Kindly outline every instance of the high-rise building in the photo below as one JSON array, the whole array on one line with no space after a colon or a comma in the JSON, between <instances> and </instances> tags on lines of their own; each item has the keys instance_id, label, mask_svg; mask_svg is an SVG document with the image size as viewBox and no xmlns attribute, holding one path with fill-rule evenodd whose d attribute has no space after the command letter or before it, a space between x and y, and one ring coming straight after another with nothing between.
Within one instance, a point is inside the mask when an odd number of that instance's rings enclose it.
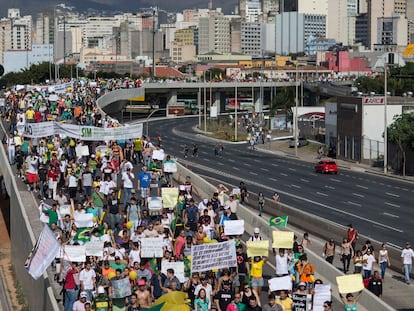
<instances>
[{"instance_id":1,"label":"high-rise building","mask_svg":"<svg viewBox=\"0 0 414 311\"><path fill-rule=\"evenodd\" d=\"M355 26L357 13L357 9L358 5L357 0L329 0L327 17L328 21L327 30L327 36L330 38L334 38L337 42L341 42L345 45L351 45L355 43Z\"/></svg>"},{"instance_id":2,"label":"high-rise building","mask_svg":"<svg viewBox=\"0 0 414 311\"><path fill-rule=\"evenodd\" d=\"M215 10L199 10L200 15L199 18L199 48L198 53L203 54L211 52L216 52L225 54L230 53L231 49L230 30L230 19L224 15L220 8Z\"/></svg>"},{"instance_id":3,"label":"high-rise building","mask_svg":"<svg viewBox=\"0 0 414 311\"><path fill-rule=\"evenodd\" d=\"M241 22L241 53L247 55L256 56L261 56L263 52L261 49L262 35L262 23L256 22Z\"/></svg>"},{"instance_id":4,"label":"high-rise building","mask_svg":"<svg viewBox=\"0 0 414 311\"><path fill-rule=\"evenodd\" d=\"M379 40L378 35L377 26L378 28L378 18L390 17L394 10L394 0L366 0L368 7L368 47L374 50L374 44L378 44L382 40Z\"/></svg>"},{"instance_id":5,"label":"high-rise building","mask_svg":"<svg viewBox=\"0 0 414 311\"><path fill-rule=\"evenodd\" d=\"M406 8L406 13L408 24L408 42L410 43L414 43L414 1L407 1Z\"/></svg>"},{"instance_id":6,"label":"high-rise building","mask_svg":"<svg viewBox=\"0 0 414 311\"><path fill-rule=\"evenodd\" d=\"M10 37L11 29L11 20L7 18L3 18L5 19L0 19L0 64L4 64L4 53L9 50L11 49L11 35Z\"/></svg>"},{"instance_id":7,"label":"high-rise building","mask_svg":"<svg viewBox=\"0 0 414 311\"><path fill-rule=\"evenodd\" d=\"M298 0L279 0L279 13L290 12L297 12L298 10Z\"/></svg>"}]
</instances>

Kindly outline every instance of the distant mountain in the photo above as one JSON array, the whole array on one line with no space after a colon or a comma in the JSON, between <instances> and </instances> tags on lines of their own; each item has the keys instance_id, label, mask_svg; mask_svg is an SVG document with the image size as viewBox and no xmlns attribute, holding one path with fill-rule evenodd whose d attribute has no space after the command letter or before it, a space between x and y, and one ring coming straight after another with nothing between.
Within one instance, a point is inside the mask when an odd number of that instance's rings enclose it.
<instances>
[{"instance_id":1,"label":"distant mountain","mask_svg":"<svg viewBox=\"0 0 414 311\"><path fill-rule=\"evenodd\" d=\"M135 13L140 11L140 9L152 7L156 5L161 9L171 12L180 12L184 9L191 9L208 8L209 0L191 0L187 1L177 0L116 0L69 0L65 1L53 0L10 0L0 6L0 17L7 17L7 8L19 8L22 15L35 15L41 12L53 12L55 5L62 3L69 7L74 7L74 11L81 13L97 14L112 15L116 13L127 12ZM221 7L223 12L228 14L234 11L235 6L238 4L238 0L213 0L213 8Z\"/></svg>"}]
</instances>

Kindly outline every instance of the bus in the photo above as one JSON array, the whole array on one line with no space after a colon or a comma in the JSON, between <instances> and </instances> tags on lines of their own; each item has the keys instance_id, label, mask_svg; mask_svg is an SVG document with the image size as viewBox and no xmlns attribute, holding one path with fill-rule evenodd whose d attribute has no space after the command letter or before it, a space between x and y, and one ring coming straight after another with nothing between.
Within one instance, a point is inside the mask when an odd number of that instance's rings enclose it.
<instances>
[{"instance_id":1,"label":"bus","mask_svg":"<svg viewBox=\"0 0 414 311\"><path fill-rule=\"evenodd\" d=\"M237 108L240 109L247 109L253 107L253 99L248 97L238 97L237 100ZM235 109L236 103L236 98L226 98L225 105L227 108L231 109Z\"/></svg>"},{"instance_id":2,"label":"bus","mask_svg":"<svg viewBox=\"0 0 414 311\"><path fill-rule=\"evenodd\" d=\"M184 103L185 111L190 113L193 114L197 114L198 112L198 104L197 99L177 99L177 102L182 102Z\"/></svg>"}]
</instances>

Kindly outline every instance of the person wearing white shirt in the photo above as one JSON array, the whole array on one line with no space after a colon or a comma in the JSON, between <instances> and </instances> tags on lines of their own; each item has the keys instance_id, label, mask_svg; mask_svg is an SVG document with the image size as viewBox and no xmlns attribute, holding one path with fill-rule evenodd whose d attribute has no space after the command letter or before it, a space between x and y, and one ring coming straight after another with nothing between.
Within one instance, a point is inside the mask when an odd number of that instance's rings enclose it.
<instances>
[{"instance_id":1,"label":"person wearing white shirt","mask_svg":"<svg viewBox=\"0 0 414 311\"><path fill-rule=\"evenodd\" d=\"M125 208L129 202L130 201L133 187L134 175L131 170L131 168L127 168L125 172L122 173L122 177L121 178L123 185L123 190L124 204L123 202L124 208Z\"/></svg>"},{"instance_id":2,"label":"person wearing white shirt","mask_svg":"<svg viewBox=\"0 0 414 311\"><path fill-rule=\"evenodd\" d=\"M288 254L286 253L284 248L280 248L278 253L277 254L275 249L273 250L275 255L275 262L276 268L275 273L277 277L280 277L288 275Z\"/></svg>"},{"instance_id":3,"label":"person wearing white shirt","mask_svg":"<svg viewBox=\"0 0 414 311\"><path fill-rule=\"evenodd\" d=\"M366 253L366 254L363 255L363 263L364 279L367 279L371 277L372 269L373 269L373 265L376 261L375 257L372 255L371 250L368 249Z\"/></svg>"},{"instance_id":4,"label":"person wearing white shirt","mask_svg":"<svg viewBox=\"0 0 414 311\"><path fill-rule=\"evenodd\" d=\"M406 242L405 248L402 250L401 257L402 262L404 269L405 280L406 284L410 284L410 274L412 270L412 264L414 256L414 252L412 248L411 247L409 242Z\"/></svg>"},{"instance_id":5,"label":"person wearing white shirt","mask_svg":"<svg viewBox=\"0 0 414 311\"><path fill-rule=\"evenodd\" d=\"M8 152L9 162L10 165L14 165L15 159L15 149L16 145L14 135L13 137L13 133L10 133L8 138L7 141Z\"/></svg>"},{"instance_id":6,"label":"person wearing white shirt","mask_svg":"<svg viewBox=\"0 0 414 311\"><path fill-rule=\"evenodd\" d=\"M133 267L135 262L141 263L141 256L140 258L141 251L139 242L133 242L133 248L134 249L130 250L128 257L129 257L130 266Z\"/></svg>"},{"instance_id":7,"label":"person wearing white shirt","mask_svg":"<svg viewBox=\"0 0 414 311\"><path fill-rule=\"evenodd\" d=\"M93 295L92 293L96 286L96 276L95 272L91 267L91 263L86 261L85 268L80 272L79 277L81 287L81 291L82 291L86 292L87 296L87 300L91 301L93 299Z\"/></svg>"}]
</instances>

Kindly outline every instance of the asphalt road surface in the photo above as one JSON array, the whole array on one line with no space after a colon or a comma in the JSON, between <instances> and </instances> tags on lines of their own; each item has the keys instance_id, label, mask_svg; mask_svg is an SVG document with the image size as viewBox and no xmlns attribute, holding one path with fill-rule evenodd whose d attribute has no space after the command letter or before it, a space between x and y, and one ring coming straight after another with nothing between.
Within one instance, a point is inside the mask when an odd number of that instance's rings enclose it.
<instances>
[{"instance_id":1,"label":"asphalt road surface","mask_svg":"<svg viewBox=\"0 0 414 311\"><path fill-rule=\"evenodd\" d=\"M251 151L247 148L247 144L224 144L224 152L218 157L214 155L214 146L216 142L192 130L198 120L197 118L182 118L170 120L154 121L150 122L149 131L150 136L155 137L161 133L163 140L163 147L166 152L184 161L183 147L186 143L190 147L189 157L185 160L192 170L202 175L207 175L233 185L238 185L240 181L244 181L250 192L257 193L261 190L266 197L271 197L274 192L278 192L282 196L283 203L344 225L351 223L362 234L398 247L402 246L414 233L412 222L414 215L414 188L412 184L407 182L343 169L336 175L324 175L315 173L311 163L257 151ZM199 144L199 157L191 157L193 144Z\"/></svg>"}]
</instances>

